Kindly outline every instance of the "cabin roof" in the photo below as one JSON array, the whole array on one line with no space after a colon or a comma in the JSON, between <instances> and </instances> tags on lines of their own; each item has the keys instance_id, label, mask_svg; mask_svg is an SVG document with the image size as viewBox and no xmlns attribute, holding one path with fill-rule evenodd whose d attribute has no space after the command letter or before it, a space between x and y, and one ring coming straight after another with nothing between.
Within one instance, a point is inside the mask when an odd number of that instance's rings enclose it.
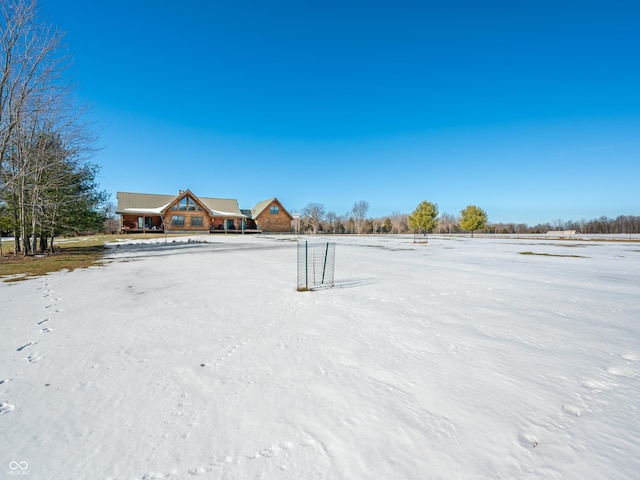
<instances>
[{"instance_id":1,"label":"cabin roof","mask_svg":"<svg viewBox=\"0 0 640 480\"><path fill-rule=\"evenodd\" d=\"M116 213L121 214L125 213L138 214L160 214L164 213L169 205L179 198L183 196L185 192L175 195L150 194L127 192L117 192L118 205ZM185 191L196 200L200 201L204 206L210 210L213 215L243 217L236 199L231 199L199 197L189 191Z\"/></svg>"},{"instance_id":2,"label":"cabin roof","mask_svg":"<svg viewBox=\"0 0 640 480\"><path fill-rule=\"evenodd\" d=\"M270 205L275 201L279 205L280 209L290 217L293 218L291 214L284 208L279 200L275 197L259 202L251 211L251 217L255 219Z\"/></svg>"}]
</instances>

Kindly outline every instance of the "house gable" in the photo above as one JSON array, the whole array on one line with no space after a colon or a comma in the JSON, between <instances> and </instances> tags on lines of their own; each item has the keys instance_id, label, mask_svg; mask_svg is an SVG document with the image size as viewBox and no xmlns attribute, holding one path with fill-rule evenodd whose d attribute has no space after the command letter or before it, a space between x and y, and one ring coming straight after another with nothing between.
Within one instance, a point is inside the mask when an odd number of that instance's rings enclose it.
<instances>
[{"instance_id":1,"label":"house gable","mask_svg":"<svg viewBox=\"0 0 640 480\"><path fill-rule=\"evenodd\" d=\"M214 227L215 223L214 214L203 201L187 189L179 194L174 201L163 210L165 229L168 230L208 231Z\"/></svg>"},{"instance_id":2,"label":"house gable","mask_svg":"<svg viewBox=\"0 0 640 480\"><path fill-rule=\"evenodd\" d=\"M276 232L289 233L291 230L291 222L293 219L292 215L286 210L277 198L273 198L258 203L252 210L252 218L257 225L257 228L266 232Z\"/></svg>"},{"instance_id":3,"label":"house gable","mask_svg":"<svg viewBox=\"0 0 640 480\"><path fill-rule=\"evenodd\" d=\"M260 202L251 210L252 218L256 219L266 211L264 210L268 210L268 213L277 214L281 212L285 215L291 220L293 219L292 215L284 208L282 204L276 197ZM273 212L270 207L278 207L278 212Z\"/></svg>"},{"instance_id":4,"label":"house gable","mask_svg":"<svg viewBox=\"0 0 640 480\"><path fill-rule=\"evenodd\" d=\"M171 211L176 212L206 212L210 213L206 205L189 190L187 190L180 193L175 199L175 200L166 206L163 213L166 213Z\"/></svg>"}]
</instances>

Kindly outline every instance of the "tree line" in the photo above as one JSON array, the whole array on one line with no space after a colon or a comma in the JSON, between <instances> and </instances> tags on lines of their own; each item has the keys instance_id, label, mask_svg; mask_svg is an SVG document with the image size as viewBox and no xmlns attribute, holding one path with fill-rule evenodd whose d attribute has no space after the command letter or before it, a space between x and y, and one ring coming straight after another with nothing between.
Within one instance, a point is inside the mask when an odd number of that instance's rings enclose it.
<instances>
[{"instance_id":1,"label":"tree line","mask_svg":"<svg viewBox=\"0 0 640 480\"><path fill-rule=\"evenodd\" d=\"M605 215L595 219L585 220L587 219L564 221L560 219L550 222L537 224L533 226L529 226L523 223L518 224L512 223L497 223L490 226L490 233L545 233L549 231L572 230L584 234L640 234L640 216L626 215L620 215L614 218L610 218Z\"/></svg>"},{"instance_id":2,"label":"tree line","mask_svg":"<svg viewBox=\"0 0 640 480\"><path fill-rule=\"evenodd\" d=\"M324 234L364 234L389 233L394 234L443 232L443 228L451 230L454 223L457 231L464 229L471 232L484 228L487 220L487 215L483 210L476 206L471 205L461 212L461 218L445 213L438 217L438 205L431 202L423 201L416 208L412 214L396 212L388 216L377 218L366 217L370 204L363 200L354 202L351 210L342 215L326 211L324 204L312 202L306 205L295 219L292 228L295 233Z\"/></svg>"},{"instance_id":3,"label":"tree line","mask_svg":"<svg viewBox=\"0 0 640 480\"><path fill-rule=\"evenodd\" d=\"M16 253L25 255L52 250L54 239L57 235L101 230L105 215L100 209L107 197L106 192L99 191L96 181L98 166L89 161L95 140L89 125L83 120L85 109L77 105L73 97L74 89L69 77L71 61L64 44L64 34L38 18L37 2L33 0L0 0L0 232L8 232L14 235Z\"/></svg>"},{"instance_id":4,"label":"tree line","mask_svg":"<svg viewBox=\"0 0 640 480\"><path fill-rule=\"evenodd\" d=\"M424 234L430 233L441 234L482 233L505 234L545 233L549 231L570 230L585 234L640 234L640 216L622 215L612 218L604 216L592 220L564 221L559 219L551 222L541 223L531 226L525 223L489 223L487 212L475 205L469 205L458 214L439 213L437 204L426 201L421 202L411 214L395 212L387 216L372 218L367 216L369 203L363 200L354 202L352 209L341 215L326 210L322 203L310 203L300 210L300 216L294 220L293 231L297 233L312 234L405 234L409 233Z\"/></svg>"}]
</instances>

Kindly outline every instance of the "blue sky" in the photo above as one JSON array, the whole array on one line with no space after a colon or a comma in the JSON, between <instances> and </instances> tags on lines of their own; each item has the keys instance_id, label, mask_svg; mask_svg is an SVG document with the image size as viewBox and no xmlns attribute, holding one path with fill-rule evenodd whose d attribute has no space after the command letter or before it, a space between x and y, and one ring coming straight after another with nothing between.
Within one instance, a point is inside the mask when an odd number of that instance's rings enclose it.
<instances>
[{"instance_id":1,"label":"blue sky","mask_svg":"<svg viewBox=\"0 0 640 480\"><path fill-rule=\"evenodd\" d=\"M171 194L188 187L198 196L236 198L244 209L275 195L292 212L313 201L340 215L350 210L355 201L367 200L371 217L411 211L424 199L438 204L441 212L456 214L470 203L484 208L492 222L543 222L640 213L640 1L600 1L376 1L114 0L107 2L40 0L41 15L67 33L66 39L75 60L73 70L79 99L92 106L91 120L97 122L100 150L93 160L101 166L99 182L114 198L117 191Z\"/></svg>"}]
</instances>

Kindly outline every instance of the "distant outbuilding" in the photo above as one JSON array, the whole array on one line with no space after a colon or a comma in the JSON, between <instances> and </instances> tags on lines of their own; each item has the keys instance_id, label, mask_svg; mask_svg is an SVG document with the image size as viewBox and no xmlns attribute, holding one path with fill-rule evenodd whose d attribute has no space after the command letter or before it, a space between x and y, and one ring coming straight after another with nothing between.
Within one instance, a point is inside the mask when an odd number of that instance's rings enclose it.
<instances>
[{"instance_id":1,"label":"distant outbuilding","mask_svg":"<svg viewBox=\"0 0 640 480\"><path fill-rule=\"evenodd\" d=\"M575 236L577 231L575 230L561 230L559 231L549 231L545 234L549 236L566 237Z\"/></svg>"}]
</instances>

